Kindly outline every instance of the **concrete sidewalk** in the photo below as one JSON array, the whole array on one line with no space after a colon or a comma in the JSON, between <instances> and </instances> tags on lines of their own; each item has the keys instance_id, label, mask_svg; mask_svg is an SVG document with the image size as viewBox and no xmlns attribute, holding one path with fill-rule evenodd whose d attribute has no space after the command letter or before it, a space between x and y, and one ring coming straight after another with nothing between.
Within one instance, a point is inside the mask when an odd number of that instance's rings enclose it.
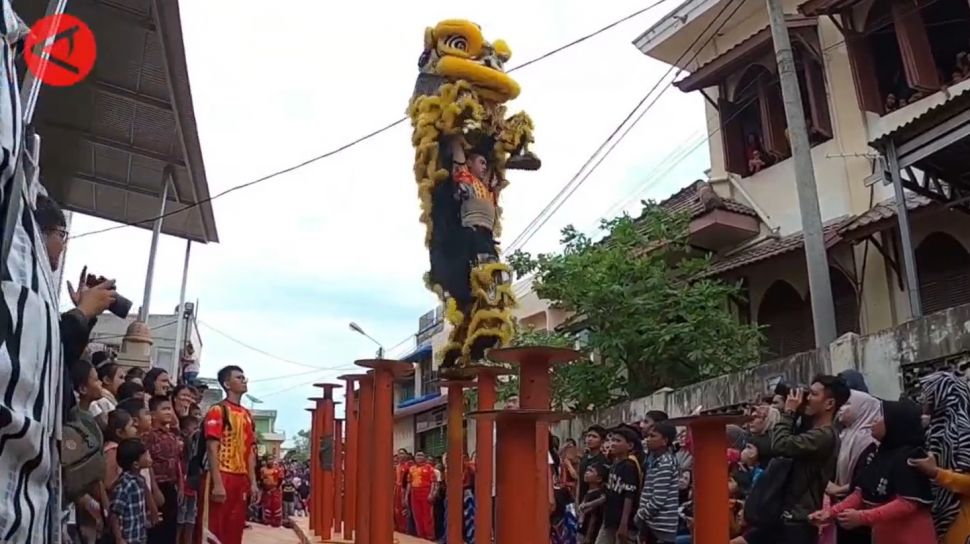
<instances>
[{"instance_id":1,"label":"concrete sidewalk","mask_svg":"<svg viewBox=\"0 0 970 544\"><path fill-rule=\"evenodd\" d=\"M253 523L252 528L244 530L243 541L244 544L300 544L300 540L296 532L288 528L275 528Z\"/></svg>"},{"instance_id":2,"label":"concrete sidewalk","mask_svg":"<svg viewBox=\"0 0 970 544\"><path fill-rule=\"evenodd\" d=\"M291 518L294 522L294 531L298 538L295 542L299 542L302 544L324 544L323 540L311 535L309 528L309 519L305 517L295 517ZM395 542L398 544L433 544L433 542L399 533L395 533ZM339 538L335 538L326 542L326 544L353 544L353 543ZM278 542L290 542L290 540L282 540ZM250 544L248 540L245 544ZM260 541L253 541L255 543Z\"/></svg>"}]
</instances>

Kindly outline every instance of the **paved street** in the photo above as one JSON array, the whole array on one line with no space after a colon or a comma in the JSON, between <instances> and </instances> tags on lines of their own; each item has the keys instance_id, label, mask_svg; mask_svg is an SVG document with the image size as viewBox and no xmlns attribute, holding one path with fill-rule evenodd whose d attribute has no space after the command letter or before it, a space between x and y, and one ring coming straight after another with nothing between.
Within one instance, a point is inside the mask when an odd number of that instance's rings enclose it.
<instances>
[{"instance_id":1,"label":"paved street","mask_svg":"<svg viewBox=\"0 0 970 544\"><path fill-rule=\"evenodd\" d=\"M292 529L286 528L274 528L257 524L253 524L251 529L245 531L243 540L244 544L299 544L299 540L296 534Z\"/></svg>"}]
</instances>

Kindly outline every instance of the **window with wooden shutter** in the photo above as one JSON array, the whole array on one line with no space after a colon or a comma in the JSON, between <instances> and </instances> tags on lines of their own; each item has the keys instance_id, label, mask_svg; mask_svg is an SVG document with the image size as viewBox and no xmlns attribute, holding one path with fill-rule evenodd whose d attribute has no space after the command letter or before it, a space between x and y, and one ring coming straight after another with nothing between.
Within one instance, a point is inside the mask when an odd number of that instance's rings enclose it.
<instances>
[{"instance_id":1,"label":"window with wooden shutter","mask_svg":"<svg viewBox=\"0 0 970 544\"><path fill-rule=\"evenodd\" d=\"M745 136L739 109L731 101L719 97L718 102L719 117L721 125L721 135L726 171L744 176L748 174L745 152Z\"/></svg>"},{"instance_id":2,"label":"window with wooden shutter","mask_svg":"<svg viewBox=\"0 0 970 544\"><path fill-rule=\"evenodd\" d=\"M825 83L823 66L813 58L803 55L803 67L805 76L806 88L803 92L807 93L809 105L809 118L813 129L821 136L825 138L831 138L833 134Z\"/></svg>"},{"instance_id":3,"label":"window with wooden shutter","mask_svg":"<svg viewBox=\"0 0 970 544\"><path fill-rule=\"evenodd\" d=\"M970 303L970 256L961 244L949 234L938 232L931 234L921 242L915 253L920 294L923 312L927 314L944 310L951 307Z\"/></svg>"},{"instance_id":4,"label":"window with wooden shutter","mask_svg":"<svg viewBox=\"0 0 970 544\"><path fill-rule=\"evenodd\" d=\"M856 92L860 108L864 110L883 115L885 111L883 96L880 91L876 65L872 52L872 48L864 34L847 29L845 29L845 40Z\"/></svg>"},{"instance_id":5,"label":"window with wooden shutter","mask_svg":"<svg viewBox=\"0 0 970 544\"><path fill-rule=\"evenodd\" d=\"M761 116L761 122L764 133L763 137L765 148L776 160L781 160L790 156L790 146L786 130L787 126L783 100L779 83L763 77L759 80L759 87L758 91Z\"/></svg>"},{"instance_id":6,"label":"window with wooden shutter","mask_svg":"<svg viewBox=\"0 0 970 544\"><path fill-rule=\"evenodd\" d=\"M912 88L924 91L937 91L940 87L940 78L932 52L928 35L921 12L911 0L891 0L891 7L894 25L907 80Z\"/></svg>"}]
</instances>

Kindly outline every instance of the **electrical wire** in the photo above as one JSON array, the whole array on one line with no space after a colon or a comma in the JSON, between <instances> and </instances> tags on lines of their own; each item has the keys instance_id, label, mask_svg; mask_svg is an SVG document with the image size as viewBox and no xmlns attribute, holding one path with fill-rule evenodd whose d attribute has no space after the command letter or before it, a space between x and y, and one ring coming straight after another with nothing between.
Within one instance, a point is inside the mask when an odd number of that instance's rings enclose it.
<instances>
[{"instance_id":1,"label":"electrical wire","mask_svg":"<svg viewBox=\"0 0 970 544\"><path fill-rule=\"evenodd\" d=\"M239 185L231 187L217 194L187 205L187 206L152 217L137 221L124 223L71 236L72 240L104 233L132 226L139 226L172 216L207 203L236 191L250 187L263 182L305 167L319 161L330 157L371 139L407 121L408 117L403 117L329 151L306 160L302 162ZM653 3L568 43L527 61L508 70L512 72L529 66L546 59L597 36L662 4L668 0L658 0Z\"/></svg>"},{"instance_id":2,"label":"electrical wire","mask_svg":"<svg viewBox=\"0 0 970 544\"><path fill-rule=\"evenodd\" d=\"M233 342L245 348L278 361L318 371L335 371L347 369L347 366L333 367L322 367L318 365L313 365L285 358L253 346L222 331L205 322L198 320L199 324Z\"/></svg>"},{"instance_id":3,"label":"electrical wire","mask_svg":"<svg viewBox=\"0 0 970 544\"><path fill-rule=\"evenodd\" d=\"M728 0L711 21L685 49L672 64L665 74L660 78L586 161L571 179L529 224L507 247L506 252L512 252L524 246L592 174L605 159L651 109L684 69L677 67L686 58L731 4L731 0ZM743 0L735 0L736 4L733 11L723 20L700 47L698 47L687 64L692 63L706 46L738 11L743 4ZM661 86L671 73L674 74L669 84L663 88L643 110L637 115L637 111ZM596 161L584 175L584 171L595 159ZM634 115L638 116L628 126L627 123ZM596 160L601 151L608 146L607 150Z\"/></svg>"}]
</instances>

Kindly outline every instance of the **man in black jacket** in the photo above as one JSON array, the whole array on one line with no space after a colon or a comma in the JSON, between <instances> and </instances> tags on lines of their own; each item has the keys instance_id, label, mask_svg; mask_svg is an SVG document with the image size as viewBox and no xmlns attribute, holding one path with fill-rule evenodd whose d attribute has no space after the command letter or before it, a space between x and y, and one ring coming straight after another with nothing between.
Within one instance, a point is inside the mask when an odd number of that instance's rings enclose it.
<instances>
[{"instance_id":1,"label":"man in black jacket","mask_svg":"<svg viewBox=\"0 0 970 544\"><path fill-rule=\"evenodd\" d=\"M108 309L115 299L114 280L109 280L93 287L87 287L86 268L82 273L76 291L69 281L67 282L68 291L76 307L60 316L60 333L63 355L65 384L70 384L70 370L75 362L79 360L89 340L90 333L99 315ZM38 195L34 212L35 219L42 233L51 269L55 271L59 268L61 259L68 237L66 219L63 212L55 202L43 195ZM63 387L64 414L68 412L75 402L71 387Z\"/></svg>"}]
</instances>

